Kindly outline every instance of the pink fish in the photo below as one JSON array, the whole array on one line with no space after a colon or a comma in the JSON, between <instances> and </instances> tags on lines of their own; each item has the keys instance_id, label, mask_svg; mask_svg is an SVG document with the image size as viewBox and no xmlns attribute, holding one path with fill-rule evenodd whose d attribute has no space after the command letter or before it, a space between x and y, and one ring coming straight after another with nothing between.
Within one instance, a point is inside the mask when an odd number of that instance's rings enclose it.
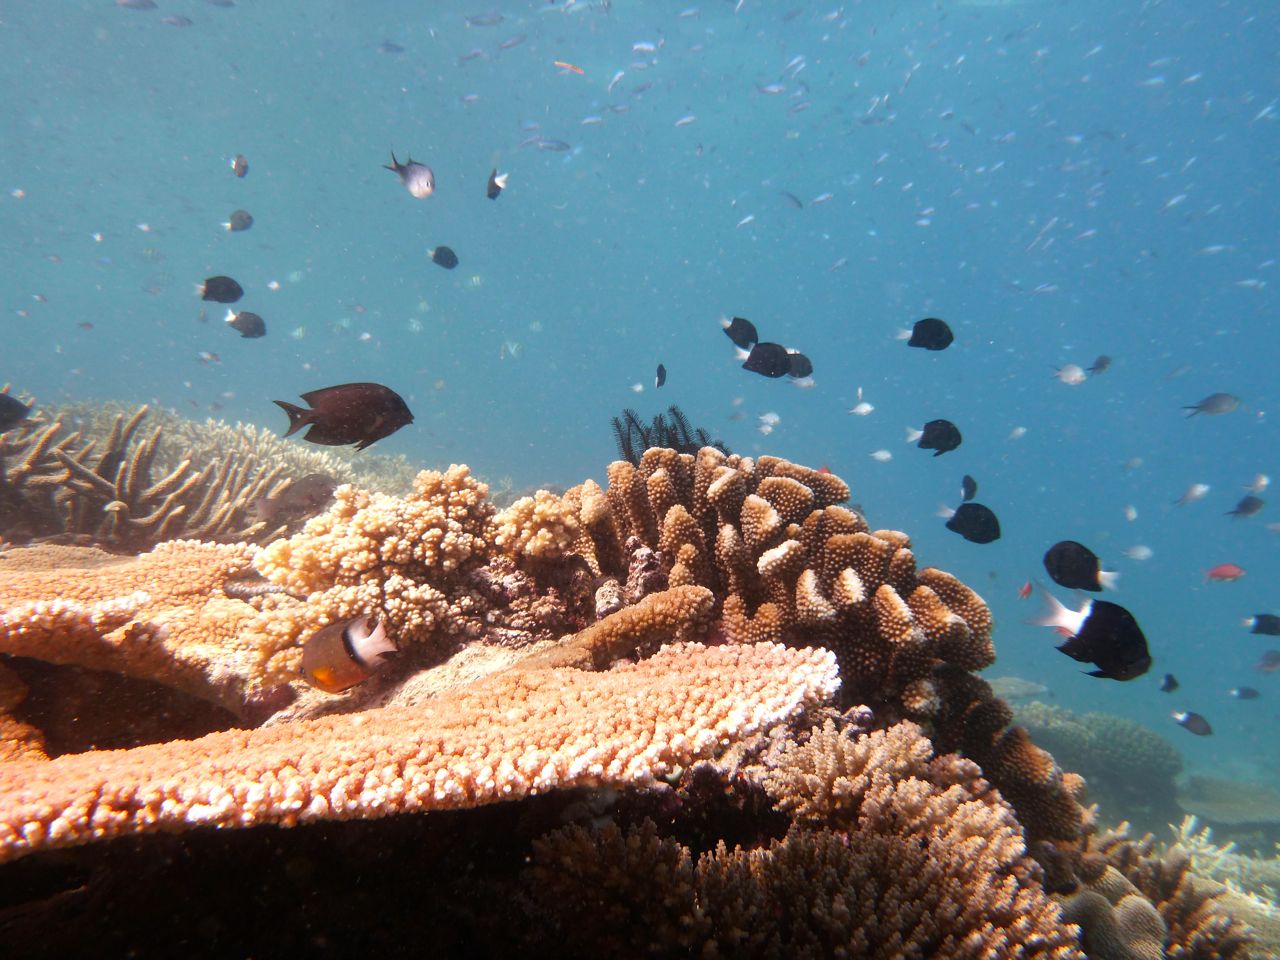
<instances>
[{"instance_id":1,"label":"pink fish","mask_svg":"<svg viewBox=\"0 0 1280 960\"><path fill-rule=\"evenodd\" d=\"M1241 567L1232 563L1222 563L1205 571L1205 580L1216 582L1231 582L1239 579L1245 575L1246 571Z\"/></svg>"}]
</instances>

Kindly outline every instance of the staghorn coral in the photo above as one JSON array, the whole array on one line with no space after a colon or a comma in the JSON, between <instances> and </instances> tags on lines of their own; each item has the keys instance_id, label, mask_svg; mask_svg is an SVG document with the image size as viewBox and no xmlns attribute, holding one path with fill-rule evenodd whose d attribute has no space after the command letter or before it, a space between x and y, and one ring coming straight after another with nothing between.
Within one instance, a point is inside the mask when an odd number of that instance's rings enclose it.
<instances>
[{"instance_id":1,"label":"staghorn coral","mask_svg":"<svg viewBox=\"0 0 1280 960\"><path fill-rule=\"evenodd\" d=\"M1162 848L1161 852L1178 851L1190 857L1190 870L1202 878L1219 882L1248 894L1258 896L1270 901L1276 901L1280 892L1280 844L1276 845L1275 854L1268 858L1240 853L1235 842L1220 845L1214 842L1212 829L1209 825L1201 826L1196 815L1186 815L1178 825L1169 825L1173 835L1172 842Z\"/></svg>"},{"instance_id":2,"label":"staghorn coral","mask_svg":"<svg viewBox=\"0 0 1280 960\"><path fill-rule=\"evenodd\" d=\"M255 549L247 545L169 541L131 560L88 549L51 545L6 551L0 557L0 653L118 673L158 682L220 705L243 717L260 689L266 652L250 626L260 613L251 604L225 596L223 586L248 569Z\"/></svg>"},{"instance_id":3,"label":"staghorn coral","mask_svg":"<svg viewBox=\"0 0 1280 960\"><path fill-rule=\"evenodd\" d=\"M774 645L712 648L689 644L668 646L648 660L597 673L568 669L512 669L453 690L413 709L396 708L211 734L200 740L0 764L0 860L121 835L204 826L239 827L268 823L288 826L315 820L381 817L400 812L466 808L577 785L646 786L672 768L703 757L831 696L837 684L834 660L826 651L797 651Z\"/></svg>"},{"instance_id":4,"label":"staghorn coral","mask_svg":"<svg viewBox=\"0 0 1280 960\"><path fill-rule=\"evenodd\" d=\"M730 848L722 841L699 857L678 841L661 836L650 820L624 830L611 822L596 830L577 826L560 829L536 841L527 884L532 893L531 918L574 955L625 955L638 930L652 932L651 949L665 955L756 957L1082 957L1075 945L1075 929L1060 922L1057 908L1038 887L1035 863L1026 858L1018 822L972 763L954 756L933 758L931 745L909 722L855 742L843 742L831 724L813 731L807 745L784 747L768 780L788 808L804 816L784 838L754 849ZM840 790L836 781L852 782L846 773L859 781L857 788Z\"/></svg>"}]
</instances>

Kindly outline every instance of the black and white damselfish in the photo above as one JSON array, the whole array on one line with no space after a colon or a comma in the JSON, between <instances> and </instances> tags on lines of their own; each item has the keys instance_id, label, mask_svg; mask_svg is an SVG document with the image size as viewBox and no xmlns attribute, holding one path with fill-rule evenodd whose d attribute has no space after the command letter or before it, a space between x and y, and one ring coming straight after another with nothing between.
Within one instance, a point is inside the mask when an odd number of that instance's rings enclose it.
<instances>
[{"instance_id":1,"label":"black and white damselfish","mask_svg":"<svg viewBox=\"0 0 1280 960\"><path fill-rule=\"evenodd\" d=\"M1067 639L1057 647L1060 651L1079 662L1095 664L1099 669L1089 672L1090 676L1124 681L1131 680L1146 673L1152 662L1145 636L1133 615L1122 606L1107 601L1088 599L1078 611L1072 611L1042 587L1045 604L1044 613L1032 623L1053 628Z\"/></svg>"}]
</instances>

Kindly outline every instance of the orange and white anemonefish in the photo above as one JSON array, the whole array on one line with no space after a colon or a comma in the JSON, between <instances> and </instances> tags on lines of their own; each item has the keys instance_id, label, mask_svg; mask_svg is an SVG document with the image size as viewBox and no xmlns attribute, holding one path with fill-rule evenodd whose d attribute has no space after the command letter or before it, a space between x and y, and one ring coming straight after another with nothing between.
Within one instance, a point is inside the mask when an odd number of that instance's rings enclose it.
<instances>
[{"instance_id":1,"label":"orange and white anemonefish","mask_svg":"<svg viewBox=\"0 0 1280 960\"><path fill-rule=\"evenodd\" d=\"M382 665L385 655L396 652L396 645L386 636L382 623L369 615L362 615L348 620L332 623L314 632L304 644L301 671L304 679L313 686L328 693L340 693L368 679Z\"/></svg>"}]
</instances>

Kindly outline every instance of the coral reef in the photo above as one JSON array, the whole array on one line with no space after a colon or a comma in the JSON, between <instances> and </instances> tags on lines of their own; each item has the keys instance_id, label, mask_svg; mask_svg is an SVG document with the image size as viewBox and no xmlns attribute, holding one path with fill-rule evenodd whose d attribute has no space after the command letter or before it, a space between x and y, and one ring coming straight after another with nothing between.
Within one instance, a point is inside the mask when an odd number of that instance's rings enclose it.
<instances>
[{"instance_id":1,"label":"coral reef","mask_svg":"<svg viewBox=\"0 0 1280 960\"><path fill-rule=\"evenodd\" d=\"M1014 708L1014 720L1027 728L1037 744L1048 750L1060 765L1085 777L1090 801L1098 804L1103 813L1137 822L1145 830L1158 829L1180 814L1175 798L1177 791L1175 779L1184 767L1181 754L1167 738L1127 718L1099 712L1077 713L1065 708L1031 700Z\"/></svg>"},{"instance_id":2,"label":"coral reef","mask_svg":"<svg viewBox=\"0 0 1280 960\"><path fill-rule=\"evenodd\" d=\"M1228 832L1234 837L1267 846L1280 841L1280 792L1262 784L1229 780L1203 775L1189 776L1176 798L1181 809L1210 823L1224 833Z\"/></svg>"}]
</instances>

